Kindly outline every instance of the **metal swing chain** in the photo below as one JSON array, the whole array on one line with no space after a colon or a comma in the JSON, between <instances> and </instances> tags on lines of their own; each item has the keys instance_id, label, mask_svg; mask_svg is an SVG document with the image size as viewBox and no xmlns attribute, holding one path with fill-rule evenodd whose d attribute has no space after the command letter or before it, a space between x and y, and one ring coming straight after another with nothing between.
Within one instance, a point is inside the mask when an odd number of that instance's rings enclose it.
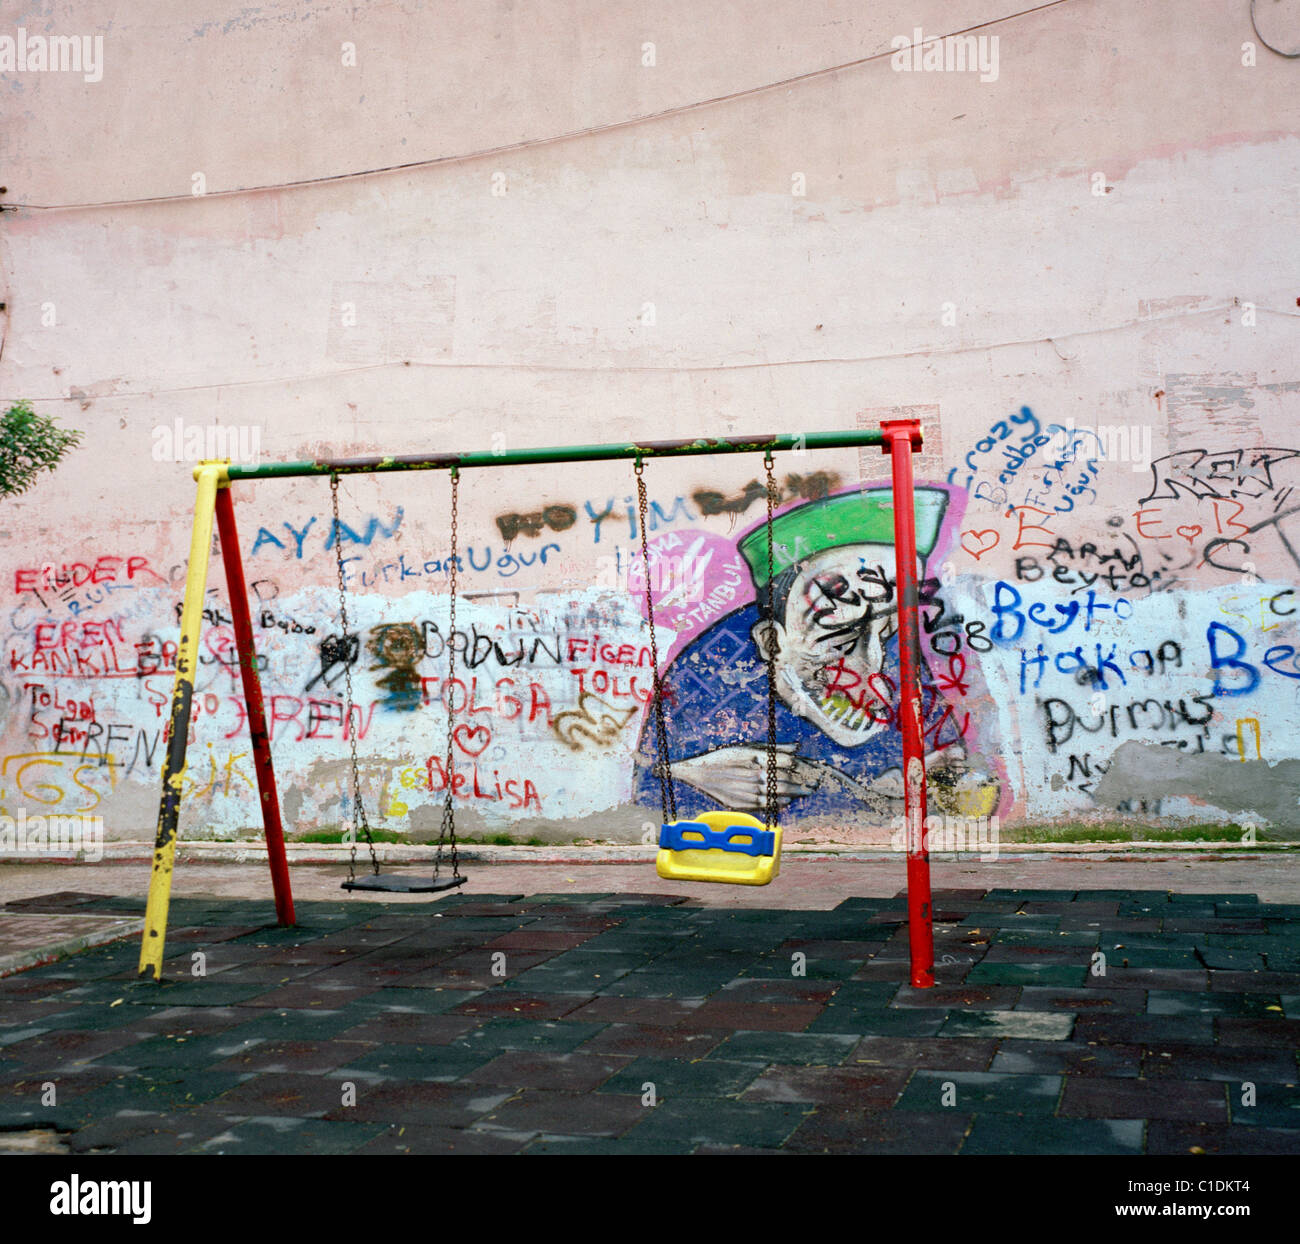
<instances>
[{"instance_id":1,"label":"metal swing chain","mask_svg":"<svg viewBox=\"0 0 1300 1244\"><path fill-rule=\"evenodd\" d=\"M452 770L453 758L454 729L451 707L451 684L455 677L456 666L454 644L456 629L456 614L458 571L458 505L459 471L454 465L450 469L451 489L450 555L448 560L450 572L449 589L449 622L446 640L448 653L448 669L443 696L444 707L447 713L447 733L444 771L446 790L440 831L434 865L434 878L439 877L442 860L444 841L450 837L452 876L460 877L454 815Z\"/></svg>"},{"instance_id":2,"label":"metal swing chain","mask_svg":"<svg viewBox=\"0 0 1300 1244\"><path fill-rule=\"evenodd\" d=\"M768 450L763 458L766 475L766 503L767 569L766 604L769 623L766 646L767 694L766 816L767 828L775 829L777 821L777 757L776 734L776 645L773 626L774 620L774 570L773 515L778 496L772 454Z\"/></svg>"},{"instance_id":3,"label":"metal swing chain","mask_svg":"<svg viewBox=\"0 0 1300 1244\"><path fill-rule=\"evenodd\" d=\"M671 771L663 701L664 697L662 681L660 674L655 627L654 606L650 580L650 565L647 537L647 493L643 475L643 462L638 456L634 468L637 484L641 545L645 580L645 592L652 661L655 741L660 763L658 767L662 811L666 822L676 822L677 814Z\"/></svg>"},{"instance_id":4,"label":"metal swing chain","mask_svg":"<svg viewBox=\"0 0 1300 1244\"><path fill-rule=\"evenodd\" d=\"M350 741L350 763L352 790L352 808L354 822L359 822L364 833L374 874L378 876L380 869L361 794L356 732L352 725L353 688L349 652L349 626L346 591L340 534L341 528L339 512L339 476L335 471L330 477L333 520L332 537L335 545L341 634L341 657L344 663L345 680L344 731ZM356 835L354 823L350 837L349 881L355 881Z\"/></svg>"}]
</instances>

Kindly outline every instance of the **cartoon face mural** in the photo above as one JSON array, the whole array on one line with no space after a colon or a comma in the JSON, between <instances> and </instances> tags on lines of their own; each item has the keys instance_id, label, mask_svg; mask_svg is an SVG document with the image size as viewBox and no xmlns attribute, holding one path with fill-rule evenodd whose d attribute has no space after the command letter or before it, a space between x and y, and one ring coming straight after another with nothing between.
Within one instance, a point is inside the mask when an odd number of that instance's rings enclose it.
<instances>
[{"instance_id":1,"label":"cartoon face mural","mask_svg":"<svg viewBox=\"0 0 1300 1244\"><path fill-rule=\"evenodd\" d=\"M374 670L385 670L384 675L376 680L376 684L387 692L387 707L403 711L410 711L420 707L422 696L421 680L416 665L424 655L424 643L420 628L412 624L384 624L373 629L366 648L375 659Z\"/></svg>"},{"instance_id":2,"label":"cartoon face mural","mask_svg":"<svg viewBox=\"0 0 1300 1244\"><path fill-rule=\"evenodd\" d=\"M717 621L678 655L664 675L670 762L679 813L691 815L718 805L749 813L762 811L766 796L767 683L766 652L775 653L778 803L798 815L893 814L902 799L896 575L891 491L886 487L863 487L790 508L773 520L771 558L765 521L738 541L754 586L754 599ZM967 725L926 672L923 702L927 755L940 805L989 811L998 803L999 783L969 766L962 736ZM917 487L916 508L920 576L938 542L951 497L942 487ZM652 803L658 790L660 758L654 758L652 723L648 712L638 769L638 797Z\"/></svg>"}]
</instances>

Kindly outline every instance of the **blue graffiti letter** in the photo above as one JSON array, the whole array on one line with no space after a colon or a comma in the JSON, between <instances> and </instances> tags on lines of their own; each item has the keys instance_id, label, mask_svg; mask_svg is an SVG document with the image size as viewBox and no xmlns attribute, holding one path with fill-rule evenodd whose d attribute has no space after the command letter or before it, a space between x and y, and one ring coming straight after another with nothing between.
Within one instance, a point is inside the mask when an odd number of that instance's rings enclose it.
<instances>
[{"instance_id":1,"label":"blue graffiti letter","mask_svg":"<svg viewBox=\"0 0 1300 1244\"><path fill-rule=\"evenodd\" d=\"M1247 694L1255 690L1260 681L1260 673L1256 667L1239 659L1245 653L1247 645L1243 637L1231 628L1218 622L1211 622L1207 628L1206 636L1210 652L1211 670L1228 668L1243 671L1250 679L1244 686L1228 687L1216 677L1213 686L1212 695L1233 696ZM1236 643L1236 650L1230 655L1221 654L1218 649L1216 631L1230 637Z\"/></svg>"},{"instance_id":2,"label":"blue graffiti letter","mask_svg":"<svg viewBox=\"0 0 1300 1244\"><path fill-rule=\"evenodd\" d=\"M990 638L996 643L1013 643L1019 639L1025 629L1025 618L1018 609L1022 599L1020 593L1010 584L1001 580L996 583L993 607L993 612L997 619L990 633ZM1014 633L1008 634L1006 628L1006 617L1008 613L1014 620L1015 628Z\"/></svg>"}]
</instances>

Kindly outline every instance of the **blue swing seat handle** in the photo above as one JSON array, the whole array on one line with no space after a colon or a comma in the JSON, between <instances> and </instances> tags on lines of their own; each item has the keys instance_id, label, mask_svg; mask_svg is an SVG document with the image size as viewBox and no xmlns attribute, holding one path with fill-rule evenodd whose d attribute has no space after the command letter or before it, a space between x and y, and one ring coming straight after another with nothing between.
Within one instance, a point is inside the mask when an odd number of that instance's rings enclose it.
<instances>
[{"instance_id":1,"label":"blue swing seat handle","mask_svg":"<svg viewBox=\"0 0 1300 1244\"><path fill-rule=\"evenodd\" d=\"M747 825L734 825L716 829L701 821L680 821L662 824L658 847L676 851L715 849L758 857L775 855L775 835L772 831Z\"/></svg>"}]
</instances>

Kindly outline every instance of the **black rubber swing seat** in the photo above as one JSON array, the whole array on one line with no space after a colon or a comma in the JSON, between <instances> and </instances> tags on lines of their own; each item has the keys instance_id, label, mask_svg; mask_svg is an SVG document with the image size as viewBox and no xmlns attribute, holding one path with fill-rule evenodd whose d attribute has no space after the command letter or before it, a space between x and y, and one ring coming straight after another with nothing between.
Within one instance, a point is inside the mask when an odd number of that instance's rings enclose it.
<instances>
[{"instance_id":1,"label":"black rubber swing seat","mask_svg":"<svg viewBox=\"0 0 1300 1244\"><path fill-rule=\"evenodd\" d=\"M344 881L341 888L348 890L412 893L441 892L463 885L467 879L463 876L447 877L424 877L407 874L384 873L368 875Z\"/></svg>"}]
</instances>

